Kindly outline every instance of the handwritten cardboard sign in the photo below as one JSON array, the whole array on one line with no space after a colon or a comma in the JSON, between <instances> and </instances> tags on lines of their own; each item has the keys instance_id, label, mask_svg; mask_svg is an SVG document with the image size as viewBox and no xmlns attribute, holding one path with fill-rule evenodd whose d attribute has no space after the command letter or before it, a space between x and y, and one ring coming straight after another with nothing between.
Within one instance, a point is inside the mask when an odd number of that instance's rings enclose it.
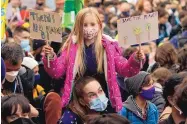
<instances>
[{"instance_id":1,"label":"handwritten cardboard sign","mask_svg":"<svg viewBox=\"0 0 187 124\"><path fill-rule=\"evenodd\" d=\"M61 16L57 13L52 13L35 10L30 10L30 15L29 19L30 23L30 30L31 38L36 39L40 39L50 41L61 42L61 40L62 28L60 27L61 21Z\"/></svg>"},{"instance_id":2,"label":"handwritten cardboard sign","mask_svg":"<svg viewBox=\"0 0 187 124\"><path fill-rule=\"evenodd\" d=\"M120 45L123 46L137 44L141 43L146 42L152 41L158 39L159 34L158 29L158 12L153 12L148 14L137 16L125 18L119 19L117 25L118 23L118 40Z\"/></svg>"}]
</instances>

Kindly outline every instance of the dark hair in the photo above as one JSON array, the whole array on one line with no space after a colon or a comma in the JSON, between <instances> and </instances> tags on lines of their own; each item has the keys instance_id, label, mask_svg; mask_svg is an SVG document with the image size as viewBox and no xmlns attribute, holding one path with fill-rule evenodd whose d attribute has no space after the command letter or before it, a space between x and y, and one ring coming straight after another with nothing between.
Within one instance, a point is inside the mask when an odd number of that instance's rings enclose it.
<instances>
[{"instance_id":1,"label":"dark hair","mask_svg":"<svg viewBox=\"0 0 187 124\"><path fill-rule=\"evenodd\" d=\"M160 8L165 8L166 6L167 5L172 3L168 1L164 1L166 2L161 2L159 5Z\"/></svg>"},{"instance_id":2,"label":"dark hair","mask_svg":"<svg viewBox=\"0 0 187 124\"><path fill-rule=\"evenodd\" d=\"M136 51L137 51L137 48L135 47L129 47L123 51L123 57L127 58L128 60L132 54Z\"/></svg>"},{"instance_id":3,"label":"dark hair","mask_svg":"<svg viewBox=\"0 0 187 124\"><path fill-rule=\"evenodd\" d=\"M10 94L12 95L8 95L1 98L1 117L3 122L6 123L7 121L6 122L6 117L13 115L17 112L18 108L18 104L21 107L22 111L22 113L30 113L31 110L30 109L29 101L22 95L18 94Z\"/></svg>"},{"instance_id":4,"label":"dark hair","mask_svg":"<svg viewBox=\"0 0 187 124\"><path fill-rule=\"evenodd\" d=\"M21 26L19 26L15 28L13 35L15 35L19 33L22 33L23 31L28 32L30 31L28 29Z\"/></svg>"},{"instance_id":5,"label":"dark hair","mask_svg":"<svg viewBox=\"0 0 187 124\"><path fill-rule=\"evenodd\" d=\"M156 63L157 61L161 67L165 67L169 69L169 68L178 62L177 54L176 50L172 44L168 43L164 43L164 44L160 46L156 49L155 59Z\"/></svg>"},{"instance_id":6,"label":"dark hair","mask_svg":"<svg viewBox=\"0 0 187 124\"><path fill-rule=\"evenodd\" d=\"M186 45L178 51L178 60L180 67L180 71L182 71L187 70L187 45Z\"/></svg>"},{"instance_id":7,"label":"dark hair","mask_svg":"<svg viewBox=\"0 0 187 124\"><path fill-rule=\"evenodd\" d=\"M148 74L144 79L143 84L142 82L142 86L149 84L152 78L150 74ZM141 90L142 90L142 89L141 88Z\"/></svg>"},{"instance_id":8,"label":"dark hair","mask_svg":"<svg viewBox=\"0 0 187 124\"><path fill-rule=\"evenodd\" d=\"M82 98L83 93L83 89L85 85L86 85L92 81L97 81L96 79L92 77L86 76L87 77L80 78L77 80L73 88L73 94L72 99L69 105L69 108L75 113L76 113L84 122L86 118L84 117L87 115L87 111L86 106L82 105L79 100L81 99L79 98Z\"/></svg>"},{"instance_id":9,"label":"dark hair","mask_svg":"<svg viewBox=\"0 0 187 124\"><path fill-rule=\"evenodd\" d=\"M1 55L5 62L7 60L13 65L17 65L20 60L22 61L23 59L23 55L24 57L23 52L21 46L19 44L15 43L11 42L13 43L8 43L4 44L2 48Z\"/></svg>"},{"instance_id":10,"label":"dark hair","mask_svg":"<svg viewBox=\"0 0 187 124\"><path fill-rule=\"evenodd\" d=\"M183 30L187 30L187 16L186 16L182 19L181 23Z\"/></svg>"},{"instance_id":11,"label":"dark hair","mask_svg":"<svg viewBox=\"0 0 187 124\"><path fill-rule=\"evenodd\" d=\"M187 103L187 77L183 79L182 83L178 86L174 95L174 100L176 101L174 101L181 110L182 111L184 116L187 117L187 111L186 107Z\"/></svg>"},{"instance_id":12,"label":"dark hair","mask_svg":"<svg viewBox=\"0 0 187 124\"><path fill-rule=\"evenodd\" d=\"M167 15L169 15L167 11L163 8L157 8L158 13L158 17L161 18Z\"/></svg>"},{"instance_id":13,"label":"dark hair","mask_svg":"<svg viewBox=\"0 0 187 124\"><path fill-rule=\"evenodd\" d=\"M143 13L140 11L134 11L131 15L131 17L135 16L139 16Z\"/></svg>"},{"instance_id":14,"label":"dark hair","mask_svg":"<svg viewBox=\"0 0 187 124\"><path fill-rule=\"evenodd\" d=\"M182 10L184 11L179 12L179 18L180 20L186 16L187 15L187 11L186 11Z\"/></svg>"},{"instance_id":15,"label":"dark hair","mask_svg":"<svg viewBox=\"0 0 187 124\"><path fill-rule=\"evenodd\" d=\"M163 96L166 102L166 106L170 105L170 103L168 101L167 97L169 96L173 96L175 92L175 87L181 83L184 77L183 77L178 74L173 74L165 83L165 85L163 91Z\"/></svg>"},{"instance_id":16,"label":"dark hair","mask_svg":"<svg viewBox=\"0 0 187 124\"><path fill-rule=\"evenodd\" d=\"M86 124L130 124L130 122L125 118L117 114L111 113L113 114L108 114L98 115L92 116L94 115L89 116L87 121Z\"/></svg>"}]
</instances>

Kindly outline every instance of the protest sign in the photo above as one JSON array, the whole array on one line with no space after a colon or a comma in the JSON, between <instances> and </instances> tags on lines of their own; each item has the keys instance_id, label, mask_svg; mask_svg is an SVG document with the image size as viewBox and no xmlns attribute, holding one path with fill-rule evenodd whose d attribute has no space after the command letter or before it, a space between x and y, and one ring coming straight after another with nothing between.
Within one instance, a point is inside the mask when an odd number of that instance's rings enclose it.
<instances>
[{"instance_id":1,"label":"protest sign","mask_svg":"<svg viewBox=\"0 0 187 124\"><path fill-rule=\"evenodd\" d=\"M50 12L52 13L46 12L35 10L31 10L29 11L30 17L29 16L30 26L30 30L31 38L36 39L40 39L44 40L49 41L61 42L62 28L60 27L61 21L61 16L57 13Z\"/></svg>"},{"instance_id":2,"label":"protest sign","mask_svg":"<svg viewBox=\"0 0 187 124\"><path fill-rule=\"evenodd\" d=\"M117 25L118 23L118 40L120 45L123 46L136 44L140 44L143 42L147 42L152 41L158 39L159 32L158 31L158 12L153 12L148 14L137 16L125 18L119 19Z\"/></svg>"},{"instance_id":3,"label":"protest sign","mask_svg":"<svg viewBox=\"0 0 187 124\"><path fill-rule=\"evenodd\" d=\"M1 0L1 39L3 39L5 34L5 30L6 16L6 8L8 4L8 0Z\"/></svg>"}]
</instances>

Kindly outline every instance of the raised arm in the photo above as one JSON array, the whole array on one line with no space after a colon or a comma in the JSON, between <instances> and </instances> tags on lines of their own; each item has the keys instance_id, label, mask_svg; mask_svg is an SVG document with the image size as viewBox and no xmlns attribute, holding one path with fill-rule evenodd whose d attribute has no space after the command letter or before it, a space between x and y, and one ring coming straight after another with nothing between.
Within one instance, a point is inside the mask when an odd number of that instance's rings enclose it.
<instances>
[{"instance_id":1,"label":"raised arm","mask_svg":"<svg viewBox=\"0 0 187 124\"><path fill-rule=\"evenodd\" d=\"M53 56L51 60L50 58L50 69L48 66L48 62L46 56L47 54L43 57L43 59L44 67L47 73L53 78L58 79L65 74L67 67L67 58L66 54L67 56L67 51L65 50L61 52L61 56L59 57L57 57L55 53L54 54L53 50L49 51L51 52L45 52L46 53L53 53L54 57ZM50 47L48 46L47 46L48 48ZM51 49L53 48L49 48ZM45 49L44 51L46 51Z\"/></svg>"},{"instance_id":2,"label":"raised arm","mask_svg":"<svg viewBox=\"0 0 187 124\"><path fill-rule=\"evenodd\" d=\"M142 66L145 62L145 59L144 53L142 57L142 52L135 53L134 52L128 60L125 58L116 50L115 57L115 66L117 73L118 73L123 76L126 77L131 77L135 75L141 70L140 61L141 58L144 58L142 61Z\"/></svg>"}]
</instances>

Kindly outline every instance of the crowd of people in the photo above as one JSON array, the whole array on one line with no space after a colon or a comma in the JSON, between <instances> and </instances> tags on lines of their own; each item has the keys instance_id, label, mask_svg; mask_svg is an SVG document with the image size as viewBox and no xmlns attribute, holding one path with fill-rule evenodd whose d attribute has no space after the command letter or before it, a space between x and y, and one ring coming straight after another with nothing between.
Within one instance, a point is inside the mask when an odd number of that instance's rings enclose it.
<instances>
[{"instance_id":1,"label":"crowd of people","mask_svg":"<svg viewBox=\"0 0 187 124\"><path fill-rule=\"evenodd\" d=\"M22 0L9 0L7 11L6 33L1 41L1 123L4 124L132 124L187 124L187 110L185 106L187 103L187 0L83 0L83 7L76 16L75 22L73 27L66 27L62 26L62 41L50 41L50 43L41 39L30 39L29 9L23 5ZM150 42L142 43L140 48L137 44L126 47L119 46L118 41L117 19L151 13L158 10L158 20L159 38ZM45 12L54 12L63 17L64 9L66 0L54 0L57 9L53 10L45 4L47 0L36 0L36 5L33 9Z\"/></svg>"}]
</instances>

